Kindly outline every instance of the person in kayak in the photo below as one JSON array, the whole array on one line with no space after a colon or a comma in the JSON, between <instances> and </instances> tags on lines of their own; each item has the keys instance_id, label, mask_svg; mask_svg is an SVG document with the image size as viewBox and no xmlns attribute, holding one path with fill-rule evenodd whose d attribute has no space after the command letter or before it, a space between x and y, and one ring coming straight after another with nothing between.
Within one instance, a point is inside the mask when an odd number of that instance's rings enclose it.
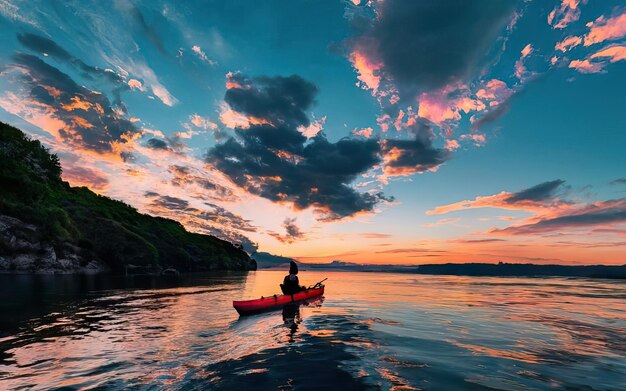
<instances>
[{"instance_id":1,"label":"person in kayak","mask_svg":"<svg viewBox=\"0 0 626 391\"><path fill-rule=\"evenodd\" d=\"M281 283L281 288L284 294L294 294L301 291L306 290L306 287L300 286L298 276L297 277L298 272L298 268L297 264L293 261L291 261L290 264L289 274L285 277L282 285Z\"/></svg>"}]
</instances>

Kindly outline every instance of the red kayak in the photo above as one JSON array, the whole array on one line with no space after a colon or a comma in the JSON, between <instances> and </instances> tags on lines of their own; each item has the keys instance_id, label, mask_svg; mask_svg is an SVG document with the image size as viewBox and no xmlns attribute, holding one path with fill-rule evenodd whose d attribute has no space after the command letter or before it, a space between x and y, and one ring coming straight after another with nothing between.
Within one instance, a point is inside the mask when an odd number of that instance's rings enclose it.
<instances>
[{"instance_id":1,"label":"red kayak","mask_svg":"<svg viewBox=\"0 0 626 391\"><path fill-rule=\"evenodd\" d=\"M233 301L233 306L240 315L249 315L266 311L273 309L280 308L289 303L302 301L318 297L324 295L324 285L320 284L292 295L275 295L252 300L238 301Z\"/></svg>"}]
</instances>

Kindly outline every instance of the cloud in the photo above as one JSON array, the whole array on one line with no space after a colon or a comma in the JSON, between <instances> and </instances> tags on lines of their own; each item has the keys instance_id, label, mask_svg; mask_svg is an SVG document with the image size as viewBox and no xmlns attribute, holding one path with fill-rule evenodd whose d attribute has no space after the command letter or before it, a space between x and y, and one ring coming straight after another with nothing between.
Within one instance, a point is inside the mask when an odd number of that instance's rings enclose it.
<instances>
[{"instance_id":1,"label":"cloud","mask_svg":"<svg viewBox=\"0 0 626 391\"><path fill-rule=\"evenodd\" d=\"M506 25L513 16L515 2L506 0L495 2L484 0L473 1L451 0L432 2L421 2L409 0L387 0L376 4L376 17L364 23L360 20L358 26L367 25L361 34L349 43L352 50L350 58L359 73L359 79L369 88L373 90L379 89L383 79L394 84L404 97L414 97L416 92L434 90L474 76L477 68L485 54Z\"/></svg>"},{"instance_id":2,"label":"cloud","mask_svg":"<svg viewBox=\"0 0 626 391\"><path fill-rule=\"evenodd\" d=\"M156 149L161 149L165 150L169 149L168 143L163 140L155 138L150 138L146 143L146 144L149 148Z\"/></svg>"},{"instance_id":3,"label":"cloud","mask_svg":"<svg viewBox=\"0 0 626 391\"><path fill-rule=\"evenodd\" d=\"M170 165L167 171L172 175L171 182L173 185L178 187L194 185L198 186L202 191L202 196L205 197L210 195L211 198L222 201L237 201L237 197L233 193L233 191L217 183L213 180L206 176L204 172L199 172L191 167L179 165Z\"/></svg>"},{"instance_id":4,"label":"cloud","mask_svg":"<svg viewBox=\"0 0 626 391\"><path fill-rule=\"evenodd\" d=\"M356 234L364 238L371 239L384 239L392 237L393 236L389 234L379 233L359 233L361 234Z\"/></svg>"},{"instance_id":5,"label":"cloud","mask_svg":"<svg viewBox=\"0 0 626 391\"><path fill-rule=\"evenodd\" d=\"M125 11L132 17L132 19L139 28L140 30L149 40L160 53L164 55L168 55L167 54L164 43L157 29L148 23L145 18L143 14L138 7L133 4L129 2L118 2L117 5L122 6Z\"/></svg>"},{"instance_id":6,"label":"cloud","mask_svg":"<svg viewBox=\"0 0 626 391\"><path fill-rule=\"evenodd\" d=\"M204 202L201 208L192 206L189 201L176 197L165 195L161 195L155 192L146 192L145 197L151 199L146 209L152 214L177 220L187 227L197 232L209 234L228 241L242 244L246 250L251 253L255 252L258 246L245 236L237 231L254 232L258 229L247 220L238 215L231 212L222 207L212 203Z\"/></svg>"},{"instance_id":7,"label":"cloud","mask_svg":"<svg viewBox=\"0 0 626 391\"><path fill-rule=\"evenodd\" d=\"M94 169L87 167L75 166L75 165L67 167L67 165L63 167L62 176L64 181L68 181L73 186L85 186L93 190L100 191L104 189L109 185L109 181L104 174Z\"/></svg>"},{"instance_id":8,"label":"cloud","mask_svg":"<svg viewBox=\"0 0 626 391\"><path fill-rule=\"evenodd\" d=\"M296 75L285 77L259 77L251 79L239 73L229 75L229 82L235 87L227 89L224 100L232 110L252 118L264 119L267 123L277 126L295 127L302 126L309 126L310 122L306 111L313 103L318 90L316 86Z\"/></svg>"},{"instance_id":9,"label":"cloud","mask_svg":"<svg viewBox=\"0 0 626 391\"><path fill-rule=\"evenodd\" d=\"M570 202L559 198L559 191L563 189L564 181L560 180L555 180L542 183L517 192L502 192L498 194L489 196L481 196L477 197L473 200L467 200L451 204L440 206L426 212L427 215L437 215L462 210L487 207L511 210L523 210L533 212L533 213L551 211L570 207Z\"/></svg>"},{"instance_id":10,"label":"cloud","mask_svg":"<svg viewBox=\"0 0 626 391\"><path fill-rule=\"evenodd\" d=\"M333 220L372 210L377 203L385 198L380 194L359 193L349 185L360 175L380 162L378 140L342 139L335 143L329 142L321 132L309 140L297 129L311 124L306 112L314 102L317 87L298 76L249 78L240 74L231 74L228 79L230 87L225 94L225 103L236 113L247 118L256 118L258 122L247 127L239 126L235 128L235 136L212 148L206 155L206 161L227 176L236 184L249 192L274 201L291 203L298 209L313 207L323 220Z\"/></svg>"},{"instance_id":11,"label":"cloud","mask_svg":"<svg viewBox=\"0 0 626 391\"><path fill-rule=\"evenodd\" d=\"M72 55L55 42L47 38L35 34L27 33L22 34L18 34L17 38L20 43L27 48L39 54L48 56L60 62L69 64L80 71L82 77L91 80L102 80L109 83L113 88L112 92L114 96L113 104L119 106L123 111L127 111L121 100L120 92L136 87L135 80L132 85L124 80L122 76L109 69L104 69L86 64L78 58Z\"/></svg>"},{"instance_id":12,"label":"cloud","mask_svg":"<svg viewBox=\"0 0 626 391\"><path fill-rule=\"evenodd\" d=\"M305 137L310 138L314 137L315 136L323 130L323 127L326 121L326 115L318 120L316 120L312 122L307 126L306 127L302 126L298 127L298 129Z\"/></svg>"},{"instance_id":13,"label":"cloud","mask_svg":"<svg viewBox=\"0 0 626 391\"><path fill-rule=\"evenodd\" d=\"M538 221L526 224L499 229L494 228L489 231L490 234L503 235L532 235L555 232L561 232L566 229L573 229L601 226L605 227L619 224L626 223L626 199L619 199L602 202L598 202L578 208L567 213L554 217L540 218Z\"/></svg>"},{"instance_id":14,"label":"cloud","mask_svg":"<svg viewBox=\"0 0 626 391\"><path fill-rule=\"evenodd\" d=\"M569 68L573 68L582 73L598 73L605 72L604 68L610 63L613 63L626 60L626 46L622 45L610 45L592 54L583 60L574 60L569 63Z\"/></svg>"},{"instance_id":15,"label":"cloud","mask_svg":"<svg viewBox=\"0 0 626 391\"><path fill-rule=\"evenodd\" d=\"M413 135L413 139L406 140L388 139L381 141L381 150L383 157L383 169L385 176L405 176L423 172L429 170L435 170L449 159L451 155L449 150L444 148L434 148L432 140L434 137L430 128L420 123L416 123L408 129Z\"/></svg>"},{"instance_id":16,"label":"cloud","mask_svg":"<svg viewBox=\"0 0 626 391\"><path fill-rule=\"evenodd\" d=\"M192 114L189 119L193 125L199 128L207 130L209 128L213 130L217 129L217 124L216 124L208 119L197 114Z\"/></svg>"},{"instance_id":17,"label":"cloud","mask_svg":"<svg viewBox=\"0 0 626 391\"><path fill-rule=\"evenodd\" d=\"M478 244L487 243L502 242L506 241L505 239L489 238L485 239L457 239L450 241L455 243L470 244Z\"/></svg>"},{"instance_id":18,"label":"cloud","mask_svg":"<svg viewBox=\"0 0 626 391\"><path fill-rule=\"evenodd\" d=\"M373 132L373 129L370 127L366 127L368 128L357 129L353 129L352 134L359 136L361 136L366 138L370 138Z\"/></svg>"},{"instance_id":19,"label":"cloud","mask_svg":"<svg viewBox=\"0 0 626 391\"><path fill-rule=\"evenodd\" d=\"M626 185L626 178L619 178L610 182L611 185Z\"/></svg>"},{"instance_id":20,"label":"cloud","mask_svg":"<svg viewBox=\"0 0 626 391\"><path fill-rule=\"evenodd\" d=\"M305 235L296 224L296 218L291 218L287 217L282 225L286 232L286 235L281 235L275 232L269 232L269 234L281 242L289 244L299 239L303 239Z\"/></svg>"},{"instance_id":21,"label":"cloud","mask_svg":"<svg viewBox=\"0 0 626 391\"><path fill-rule=\"evenodd\" d=\"M542 183L514 193L504 192L490 196L476 197L476 199L440 206L426 212L427 215L437 215L462 210L487 207L512 210L519 210L531 213L532 216L525 219L519 224L501 228L492 228L483 234L496 236L537 235L567 234L569 230L578 230L588 228L602 229L607 230L626 223L626 199L609 200L590 203L575 203L562 198L562 194L567 188L562 180L555 180Z\"/></svg>"},{"instance_id":22,"label":"cloud","mask_svg":"<svg viewBox=\"0 0 626 391\"><path fill-rule=\"evenodd\" d=\"M559 50L563 52L564 52L568 51L582 43L582 38L581 38L577 36L569 36L562 41L557 43L555 46L555 50Z\"/></svg>"},{"instance_id":23,"label":"cloud","mask_svg":"<svg viewBox=\"0 0 626 391\"><path fill-rule=\"evenodd\" d=\"M564 185L565 181L558 179L557 180L545 182L512 194L506 200L507 203L515 203L527 201L541 202L553 199L556 195L557 191Z\"/></svg>"},{"instance_id":24,"label":"cloud","mask_svg":"<svg viewBox=\"0 0 626 391\"><path fill-rule=\"evenodd\" d=\"M216 65L216 62L208 58L208 57L204 51L202 50L200 46L194 45L193 47L192 45L192 50L202 61L206 62L211 65Z\"/></svg>"},{"instance_id":25,"label":"cloud","mask_svg":"<svg viewBox=\"0 0 626 391\"><path fill-rule=\"evenodd\" d=\"M450 224L452 224L460 221L460 218L448 218L444 219L441 219L433 223L431 223L423 224L424 227L433 227L445 225Z\"/></svg>"},{"instance_id":26,"label":"cloud","mask_svg":"<svg viewBox=\"0 0 626 391\"><path fill-rule=\"evenodd\" d=\"M119 111L114 109L105 95L77 84L72 78L33 55L18 52L9 67L17 75L16 79L25 87L26 98L21 103L20 113L8 107L11 113L27 118L36 114L50 118L53 122L48 121L48 128L43 128L59 139L72 146L100 153L110 153L119 156L132 146L132 141L142 134L131 121L120 116ZM7 102L4 107L11 103Z\"/></svg>"},{"instance_id":27,"label":"cloud","mask_svg":"<svg viewBox=\"0 0 626 391\"><path fill-rule=\"evenodd\" d=\"M571 23L577 21L580 17L580 11L579 4L586 4L586 0L562 0L560 5L556 7L549 13L548 18L548 24L553 26L553 28L558 29L562 29L566 27Z\"/></svg>"},{"instance_id":28,"label":"cloud","mask_svg":"<svg viewBox=\"0 0 626 391\"><path fill-rule=\"evenodd\" d=\"M626 10L620 10L621 13L617 13L612 17L607 19L605 16L601 16L594 21L587 24L589 31L584 37L584 46L588 46L606 41L619 39L626 36Z\"/></svg>"}]
</instances>

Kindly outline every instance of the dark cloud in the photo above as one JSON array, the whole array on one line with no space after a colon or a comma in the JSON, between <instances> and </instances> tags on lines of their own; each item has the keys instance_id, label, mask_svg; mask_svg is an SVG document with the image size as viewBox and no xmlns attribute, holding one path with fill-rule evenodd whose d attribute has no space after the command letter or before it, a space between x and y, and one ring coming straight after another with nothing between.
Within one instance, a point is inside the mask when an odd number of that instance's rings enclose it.
<instances>
[{"instance_id":1,"label":"dark cloud","mask_svg":"<svg viewBox=\"0 0 626 391\"><path fill-rule=\"evenodd\" d=\"M175 197L164 195L165 196L160 196L156 199L152 201L151 206L157 206L171 210L180 211L185 210L189 208L189 202L185 200Z\"/></svg>"},{"instance_id":2,"label":"dark cloud","mask_svg":"<svg viewBox=\"0 0 626 391\"><path fill-rule=\"evenodd\" d=\"M147 146L154 149L163 149L165 150L169 149L167 142L163 140L155 138L150 138L146 143Z\"/></svg>"},{"instance_id":3,"label":"dark cloud","mask_svg":"<svg viewBox=\"0 0 626 391\"><path fill-rule=\"evenodd\" d=\"M194 231L211 235L235 243L241 244L248 253L254 253L259 246L238 231L254 232L258 229L251 224L249 220L244 219L240 216L231 212L220 206L210 203L203 203L207 208L200 209L190 206L189 202L180 198L171 196L163 195L153 192L146 192L145 197L153 199L147 206L148 211L153 214L158 216L175 219Z\"/></svg>"},{"instance_id":4,"label":"dark cloud","mask_svg":"<svg viewBox=\"0 0 626 391\"><path fill-rule=\"evenodd\" d=\"M493 109L489 110L483 115L479 117L471 123L471 129L474 131L481 129L484 126L490 123L494 122L504 116L510 109L510 100L501 103Z\"/></svg>"},{"instance_id":5,"label":"dark cloud","mask_svg":"<svg viewBox=\"0 0 626 391\"><path fill-rule=\"evenodd\" d=\"M626 185L626 178L619 178L610 182L611 185Z\"/></svg>"},{"instance_id":6,"label":"dark cloud","mask_svg":"<svg viewBox=\"0 0 626 391\"><path fill-rule=\"evenodd\" d=\"M450 159L451 153L447 149L437 148L433 147L433 140L434 136L430 128L418 123L408 128L409 133L413 133L414 139L404 140L397 140L389 139L381 141L381 148L385 158L384 171L390 175L406 175L416 173L420 173L437 167Z\"/></svg>"},{"instance_id":7,"label":"dark cloud","mask_svg":"<svg viewBox=\"0 0 626 391\"><path fill-rule=\"evenodd\" d=\"M182 186L196 184L204 189L209 191L212 198L224 201L234 201L238 199L231 190L221 185L217 184L201 175L203 173L197 173L189 167L178 165L173 165L168 168L168 172L173 175L171 182L174 186Z\"/></svg>"},{"instance_id":8,"label":"dark cloud","mask_svg":"<svg viewBox=\"0 0 626 391\"><path fill-rule=\"evenodd\" d=\"M151 138L146 141L146 146L153 149L157 149L170 151L176 153L181 154L187 146L180 137L173 135L175 136L165 137L165 139L155 138Z\"/></svg>"},{"instance_id":9,"label":"dark cloud","mask_svg":"<svg viewBox=\"0 0 626 391\"><path fill-rule=\"evenodd\" d=\"M223 226L240 230L251 232L257 232L257 227L251 224L250 220L245 219L229 211L222 207L212 203L206 203L204 204L212 209L200 211L197 215L200 218L217 223Z\"/></svg>"},{"instance_id":10,"label":"dark cloud","mask_svg":"<svg viewBox=\"0 0 626 391\"><path fill-rule=\"evenodd\" d=\"M129 89L129 87L123 78L113 71L89 65L71 54L55 42L47 38L35 34L27 33L17 35L17 39L22 45L31 50L40 54L45 54L57 61L67 63L78 69L84 78L92 80L102 80L112 85L114 98L113 104L119 107L126 112L126 108L121 99L121 92Z\"/></svg>"},{"instance_id":11,"label":"dark cloud","mask_svg":"<svg viewBox=\"0 0 626 391\"><path fill-rule=\"evenodd\" d=\"M380 6L374 19L369 23L360 36L351 42L352 47L365 54L376 63L383 62L382 72L385 79L393 81L401 93L412 96L418 91L437 89L444 85L474 76L481 60L512 16L515 4L515 0L476 0L472 1L458 0L425 1L403 0L385 0ZM363 28L363 20L357 20L359 28Z\"/></svg>"},{"instance_id":12,"label":"dark cloud","mask_svg":"<svg viewBox=\"0 0 626 391\"><path fill-rule=\"evenodd\" d=\"M483 243L502 242L506 240L502 239L490 238L492 239L461 239L453 240L453 242L458 243L470 244Z\"/></svg>"},{"instance_id":13,"label":"dark cloud","mask_svg":"<svg viewBox=\"0 0 626 391\"><path fill-rule=\"evenodd\" d=\"M252 79L238 73L229 76L229 82L236 84L238 88L227 89L224 100L234 110L251 117L264 119L276 126L294 127L309 125L309 119L306 110L310 108L318 91L316 86L296 75L292 75L288 77L259 77Z\"/></svg>"},{"instance_id":14,"label":"dark cloud","mask_svg":"<svg viewBox=\"0 0 626 391\"><path fill-rule=\"evenodd\" d=\"M75 166L63 167L62 178L74 184L86 185L93 190L101 190L107 187L110 182L104 174L96 170L87 167Z\"/></svg>"},{"instance_id":15,"label":"dark cloud","mask_svg":"<svg viewBox=\"0 0 626 391\"><path fill-rule=\"evenodd\" d=\"M297 76L272 78L266 77L251 79L236 74L238 87L229 89L226 95L226 102L235 110L245 115L266 121L272 124L251 125L248 129L235 128L235 136L212 148L206 155L206 161L225 174L234 182L248 191L276 202L290 202L300 209L313 207L322 213L322 219L337 219L365 211L371 211L378 202L383 199L382 194L359 193L349 185L360 175L380 162L378 140L342 139L335 143L329 142L322 132L309 140L298 131L298 127L310 124L305 112L313 102L314 94L317 90L313 85Z\"/></svg>"},{"instance_id":16,"label":"dark cloud","mask_svg":"<svg viewBox=\"0 0 626 391\"><path fill-rule=\"evenodd\" d=\"M607 201L601 204L594 204L581 211L552 218L546 218L534 223L517 226L513 226L501 229L492 229L490 233L512 235L531 235L544 233L559 232L567 228L579 228L626 223L626 199Z\"/></svg>"},{"instance_id":17,"label":"dark cloud","mask_svg":"<svg viewBox=\"0 0 626 391\"><path fill-rule=\"evenodd\" d=\"M545 182L512 194L505 201L512 204L517 202L530 201L540 202L552 199L556 194L557 190L561 188L565 181L558 179L557 180Z\"/></svg>"},{"instance_id":18,"label":"dark cloud","mask_svg":"<svg viewBox=\"0 0 626 391\"><path fill-rule=\"evenodd\" d=\"M133 20L139 28L141 32L145 35L161 54L166 55L167 53L162 39L157 29L153 26L148 23L145 18L143 14L138 7L129 3L127 8L129 13Z\"/></svg>"},{"instance_id":19,"label":"dark cloud","mask_svg":"<svg viewBox=\"0 0 626 391\"><path fill-rule=\"evenodd\" d=\"M286 231L285 235L281 235L275 232L269 232L270 235L274 237L281 242L286 243L291 243L299 239L304 238L304 234L296 224L296 218L286 218L282 226Z\"/></svg>"},{"instance_id":20,"label":"dark cloud","mask_svg":"<svg viewBox=\"0 0 626 391\"><path fill-rule=\"evenodd\" d=\"M20 80L27 88L30 98L37 102L39 106L44 105L52 116L64 122L66 126L58 132L65 141L99 152L112 152L114 142L123 143L128 142L129 137L140 132L133 123L122 117L113 109L109 100L105 95L91 90L79 85L66 74L35 56L23 53L18 53L13 58L13 66L21 69Z\"/></svg>"}]
</instances>

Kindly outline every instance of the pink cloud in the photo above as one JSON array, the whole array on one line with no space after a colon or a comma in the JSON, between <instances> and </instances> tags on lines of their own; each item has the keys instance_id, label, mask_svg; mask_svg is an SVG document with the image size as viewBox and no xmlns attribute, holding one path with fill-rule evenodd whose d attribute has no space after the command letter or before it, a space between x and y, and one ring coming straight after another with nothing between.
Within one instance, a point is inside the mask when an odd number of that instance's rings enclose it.
<instances>
[{"instance_id":1,"label":"pink cloud","mask_svg":"<svg viewBox=\"0 0 626 391\"><path fill-rule=\"evenodd\" d=\"M512 94L512 90L508 87L506 83L500 80L496 79L492 79L486 83L483 87L476 92L476 96L481 99L498 102L499 103L507 99Z\"/></svg>"},{"instance_id":2,"label":"pink cloud","mask_svg":"<svg viewBox=\"0 0 626 391\"><path fill-rule=\"evenodd\" d=\"M458 141L453 139L447 139L445 143L444 148L450 151L453 151L461 147Z\"/></svg>"},{"instance_id":3,"label":"pink cloud","mask_svg":"<svg viewBox=\"0 0 626 391\"><path fill-rule=\"evenodd\" d=\"M365 137L366 138L370 138L372 134L373 130L371 127L366 127L368 128L358 129L354 129L352 132L352 134Z\"/></svg>"},{"instance_id":4,"label":"pink cloud","mask_svg":"<svg viewBox=\"0 0 626 391\"><path fill-rule=\"evenodd\" d=\"M131 89L135 90L145 91L145 89L143 85L139 80L135 79L130 79L127 84Z\"/></svg>"},{"instance_id":5,"label":"pink cloud","mask_svg":"<svg viewBox=\"0 0 626 391\"><path fill-rule=\"evenodd\" d=\"M217 129L218 126L207 118L201 116L197 114L193 114L190 116L190 120L193 125L199 128L205 129Z\"/></svg>"},{"instance_id":6,"label":"pink cloud","mask_svg":"<svg viewBox=\"0 0 626 391\"><path fill-rule=\"evenodd\" d=\"M626 12L607 19L603 16L600 17L593 22L588 23L587 26L590 27L590 31L584 37L584 46L589 46L593 44L600 43L609 40L615 40L624 37L626 34Z\"/></svg>"},{"instance_id":7,"label":"pink cloud","mask_svg":"<svg viewBox=\"0 0 626 391\"><path fill-rule=\"evenodd\" d=\"M616 45L615 46L611 46L603 49L590 56L591 59L604 58L608 59L612 63L619 61L626 60L626 46Z\"/></svg>"},{"instance_id":8,"label":"pink cloud","mask_svg":"<svg viewBox=\"0 0 626 391\"><path fill-rule=\"evenodd\" d=\"M577 36L569 36L562 41L557 43L555 46L555 50L558 50L564 52L568 51L582 43L582 38L581 38Z\"/></svg>"},{"instance_id":9,"label":"pink cloud","mask_svg":"<svg viewBox=\"0 0 626 391\"><path fill-rule=\"evenodd\" d=\"M475 146L483 146L486 142L486 136L483 134L473 133L475 134L468 134L462 135L461 134L460 139L465 140L469 140L473 141Z\"/></svg>"},{"instance_id":10,"label":"pink cloud","mask_svg":"<svg viewBox=\"0 0 626 391\"><path fill-rule=\"evenodd\" d=\"M424 227L432 227L445 225L450 224L452 224L460 221L460 218L448 218L444 219L441 219L433 223L431 223L423 224Z\"/></svg>"},{"instance_id":11,"label":"pink cloud","mask_svg":"<svg viewBox=\"0 0 626 391\"><path fill-rule=\"evenodd\" d=\"M308 138L311 138L315 136L321 131L322 131L324 125L326 121L326 115L318 120L313 121L307 126L306 127L302 126L298 127L298 131Z\"/></svg>"},{"instance_id":12,"label":"pink cloud","mask_svg":"<svg viewBox=\"0 0 626 391\"><path fill-rule=\"evenodd\" d=\"M574 60L570 62L569 67L575 69L581 73L598 73L603 71L603 63L593 63L588 60Z\"/></svg>"},{"instance_id":13,"label":"pink cloud","mask_svg":"<svg viewBox=\"0 0 626 391\"><path fill-rule=\"evenodd\" d=\"M192 47L192 51L203 61L206 62L211 65L215 65L217 63L216 62L208 58L208 57L204 51L202 50L200 46L195 45Z\"/></svg>"},{"instance_id":14,"label":"pink cloud","mask_svg":"<svg viewBox=\"0 0 626 391\"><path fill-rule=\"evenodd\" d=\"M486 109L486 105L481 100L470 98L470 92L466 86L446 86L438 91L427 93L422 93L418 98L419 104L417 116L428 120L440 126L447 122L459 121L461 118L461 112L467 113L481 111Z\"/></svg>"},{"instance_id":15,"label":"pink cloud","mask_svg":"<svg viewBox=\"0 0 626 391\"><path fill-rule=\"evenodd\" d=\"M490 234L507 236L522 235L536 235L568 232L568 230L578 230L591 227L598 227L606 229L626 223L626 199L621 199L617 200L600 201L589 204L578 205L574 205L567 209L562 210L557 213L542 215L525 220L524 224L506 227L501 229L497 228L493 228L487 232Z\"/></svg>"},{"instance_id":16,"label":"pink cloud","mask_svg":"<svg viewBox=\"0 0 626 391\"><path fill-rule=\"evenodd\" d=\"M602 49L583 60L574 60L569 63L569 68L573 68L582 73L597 73L604 72L604 67L609 63L614 63L620 61L626 60L626 46L618 45L613 45Z\"/></svg>"},{"instance_id":17,"label":"pink cloud","mask_svg":"<svg viewBox=\"0 0 626 391\"><path fill-rule=\"evenodd\" d=\"M358 73L357 77L359 81L357 85L362 88L372 90L372 95L377 95L381 80L378 74L383 64L372 60L361 51L355 50L349 55L349 59Z\"/></svg>"},{"instance_id":18,"label":"pink cloud","mask_svg":"<svg viewBox=\"0 0 626 391\"><path fill-rule=\"evenodd\" d=\"M571 23L577 21L580 17L580 11L579 7L580 3L585 4L587 0L562 0L560 6L556 7L549 13L548 18L548 24L552 25L556 29L562 29L566 27Z\"/></svg>"},{"instance_id":19,"label":"pink cloud","mask_svg":"<svg viewBox=\"0 0 626 391\"><path fill-rule=\"evenodd\" d=\"M104 173L88 167L78 166L64 166L62 174L63 179L69 182L73 186L85 186L96 191L101 191L109 185L109 181Z\"/></svg>"},{"instance_id":20,"label":"pink cloud","mask_svg":"<svg viewBox=\"0 0 626 391\"><path fill-rule=\"evenodd\" d=\"M463 210L482 208L492 208L510 210L517 210L526 211L534 214L552 212L562 209L569 209L571 204L567 202L556 199L552 199L547 201L542 201L524 200L512 202L511 200L515 195L515 193L507 192L503 192L489 196L479 196L472 200L466 200L450 204L439 206L426 212L427 215L438 215Z\"/></svg>"}]
</instances>

